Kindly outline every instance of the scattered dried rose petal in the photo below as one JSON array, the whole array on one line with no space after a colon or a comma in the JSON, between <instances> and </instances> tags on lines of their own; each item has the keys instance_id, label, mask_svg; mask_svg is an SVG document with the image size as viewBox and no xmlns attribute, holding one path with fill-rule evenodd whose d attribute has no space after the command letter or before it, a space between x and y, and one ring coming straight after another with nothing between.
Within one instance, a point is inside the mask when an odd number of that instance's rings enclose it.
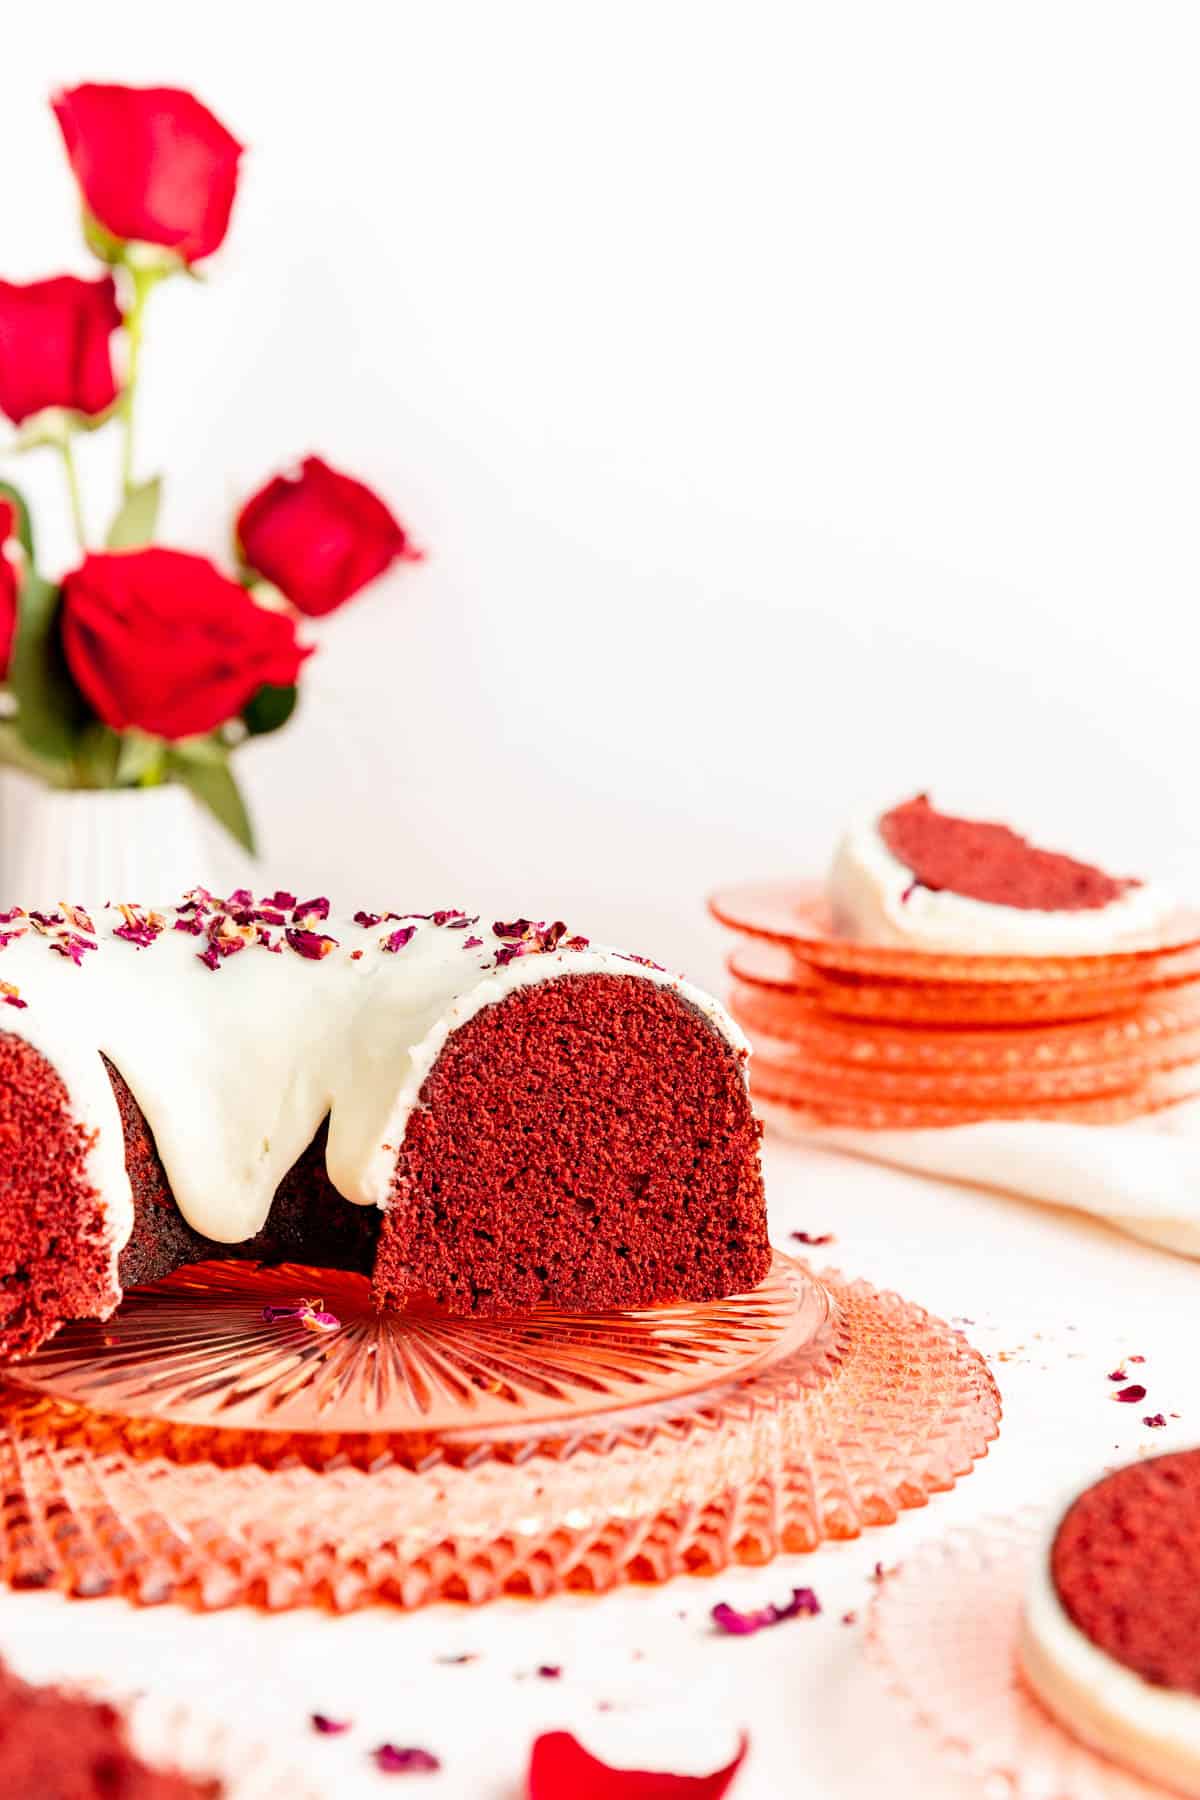
<instances>
[{"instance_id":1,"label":"scattered dried rose petal","mask_svg":"<svg viewBox=\"0 0 1200 1800\"><path fill-rule=\"evenodd\" d=\"M1123 1367L1115 1370L1109 1373L1107 1378L1111 1383L1124 1382L1127 1378L1127 1372Z\"/></svg>"},{"instance_id":2,"label":"scattered dried rose petal","mask_svg":"<svg viewBox=\"0 0 1200 1800\"><path fill-rule=\"evenodd\" d=\"M538 1666L536 1673L539 1678L551 1680L556 1680L562 1677L562 1665L550 1665L544 1664Z\"/></svg>"},{"instance_id":3,"label":"scattered dried rose petal","mask_svg":"<svg viewBox=\"0 0 1200 1800\"><path fill-rule=\"evenodd\" d=\"M1167 1422L1165 1416L1160 1412L1153 1415L1144 1416L1142 1422L1144 1426L1152 1428L1160 1428L1165 1427Z\"/></svg>"},{"instance_id":4,"label":"scattered dried rose petal","mask_svg":"<svg viewBox=\"0 0 1200 1800\"><path fill-rule=\"evenodd\" d=\"M354 913L353 918L354 922L364 929L368 929L378 925L382 919L382 914L359 910Z\"/></svg>"},{"instance_id":5,"label":"scattered dried rose petal","mask_svg":"<svg viewBox=\"0 0 1200 1800\"><path fill-rule=\"evenodd\" d=\"M298 922L304 919L313 918L323 922L328 918L330 910L330 901L325 897L317 897L308 901L297 903L293 908L293 919Z\"/></svg>"},{"instance_id":6,"label":"scattered dried rose petal","mask_svg":"<svg viewBox=\"0 0 1200 1800\"><path fill-rule=\"evenodd\" d=\"M5 911L0 911L0 924L11 924L19 918L25 918L27 916L23 909L17 906L15 906Z\"/></svg>"},{"instance_id":7,"label":"scattered dried rose petal","mask_svg":"<svg viewBox=\"0 0 1200 1800\"><path fill-rule=\"evenodd\" d=\"M1138 1384L1131 1384L1118 1392L1114 1397L1116 1401L1124 1403L1136 1403L1145 1399L1147 1391L1144 1385Z\"/></svg>"},{"instance_id":8,"label":"scattered dried rose petal","mask_svg":"<svg viewBox=\"0 0 1200 1800\"><path fill-rule=\"evenodd\" d=\"M99 946L95 941L72 933L68 933L51 944L50 948L55 952L72 961L77 967L82 965L84 952L97 950Z\"/></svg>"},{"instance_id":9,"label":"scattered dried rose petal","mask_svg":"<svg viewBox=\"0 0 1200 1800\"><path fill-rule=\"evenodd\" d=\"M479 1660L478 1653L460 1653L435 1657L435 1662L444 1666L461 1666Z\"/></svg>"},{"instance_id":10,"label":"scattered dried rose petal","mask_svg":"<svg viewBox=\"0 0 1200 1800\"><path fill-rule=\"evenodd\" d=\"M472 936L464 940L463 949L472 949L482 947L483 940L477 936Z\"/></svg>"},{"instance_id":11,"label":"scattered dried rose petal","mask_svg":"<svg viewBox=\"0 0 1200 1800\"><path fill-rule=\"evenodd\" d=\"M328 1716L314 1712L311 1716L311 1726L319 1735L341 1735L352 1729L351 1721L336 1720Z\"/></svg>"},{"instance_id":12,"label":"scattered dried rose petal","mask_svg":"<svg viewBox=\"0 0 1200 1800\"><path fill-rule=\"evenodd\" d=\"M282 1319L295 1319L307 1329L319 1332L327 1332L339 1328L341 1322L336 1314L323 1310L323 1302L319 1299L302 1299L291 1305L267 1305L263 1307L261 1316L266 1323L273 1323Z\"/></svg>"},{"instance_id":13,"label":"scattered dried rose petal","mask_svg":"<svg viewBox=\"0 0 1200 1800\"><path fill-rule=\"evenodd\" d=\"M403 949L415 936L416 926L408 926L399 928L388 936L383 942L381 947L387 952L396 953Z\"/></svg>"},{"instance_id":14,"label":"scattered dried rose petal","mask_svg":"<svg viewBox=\"0 0 1200 1800\"><path fill-rule=\"evenodd\" d=\"M800 1230L789 1233L793 1239L803 1244L811 1246L823 1246L836 1241L833 1233L829 1232L815 1234Z\"/></svg>"},{"instance_id":15,"label":"scattered dried rose petal","mask_svg":"<svg viewBox=\"0 0 1200 1800\"><path fill-rule=\"evenodd\" d=\"M20 995L19 987L8 982L0 981L0 992L6 1005L19 1009L26 1009L28 1004Z\"/></svg>"},{"instance_id":16,"label":"scattered dried rose petal","mask_svg":"<svg viewBox=\"0 0 1200 1800\"><path fill-rule=\"evenodd\" d=\"M760 1609L743 1612L725 1603L720 1603L712 1608L711 1616L718 1629L730 1635L750 1635L762 1629L771 1627L795 1616L814 1616L822 1612L819 1601L812 1588L795 1588L790 1599L782 1607L770 1604Z\"/></svg>"},{"instance_id":17,"label":"scattered dried rose petal","mask_svg":"<svg viewBox=\"0 0 1200 1800\"><path fill-rule=\"evenodd\" d=\"M540 1735L532 1747L527 1786L527 1800L721 1800L731 1786L749 1751L749 1738L743 1733L733 1760L705 1777L613 1768L588 1753L569 1732L559 1731Z\"/></svg>"},{"instance_id":18,"label":"scattered dried rose petal","mask_svg":"<svg viewBox=\"0 0 1200 1800\"><path fill-rule=\"evenodd\" d=\"M440 1760L430 1752L416 1747L399 1748L386 1742L373 1750L372 1757L378 1770L386 1774L398 1774L436 1772L441 1768Z\"/></svg>"},{"instance_id":19,"label":"scattered dried rose petal","mask_svg":"<svg viewBox=\"0 0 1200 1800\"><path fill-rule=\"evenodd\" d=\"M1126 1360L1131 1363L1138 1364L1144 1364L1146 1360L1145 1355L1131 1355Z\"/></svg>"},{"instance_id":20,"label":"scattered dried rose petal","mask_svg":"<svg viewBox=\"0 0 1200 1800\"><path fill-rule=\"evenodd\" d=\"M177 917L174 922L174 930L183 932L193 935L202 935L204 930L203 919L194 913L187 916Z\"/></svg>"},{"instance_id":21,"label":"scattered dried rose petal","mask_svg":"<svg viewBox=\"0 0 1200 1800\"><path fill-rule=\"evenodd\" d=\"M288 945L301 956L309 960L320 960L337 947L337 940L332 937L303 929L288 929L285 934Z\"/></svg>"}]
</instances>

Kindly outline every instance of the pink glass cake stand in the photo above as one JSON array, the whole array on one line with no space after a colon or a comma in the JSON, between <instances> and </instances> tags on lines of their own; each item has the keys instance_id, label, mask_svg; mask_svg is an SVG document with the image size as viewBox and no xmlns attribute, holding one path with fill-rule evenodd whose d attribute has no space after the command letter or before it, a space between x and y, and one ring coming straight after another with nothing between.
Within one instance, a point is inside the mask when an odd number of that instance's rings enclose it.
<instances>
[{"instance_id":1,"label":"pink glass cake stand","mask_svg":"<svg viewBox=\"0 0 1200 1800\"><path fill-rule=\"evenodd\" d=\"M1025 1587L1047 1522L1040 1510L1027 1510L1010 1518L994 1519L975 1529L955 1531L923 1547L897 1571L886 1577L874 1601L868 1628L868 1649L907 1712L965 1772L978 1780L981 1792L1006 1796L1006 1800L1163 1800L1164 1789L1140 1780L1084 1746L1057 1723L1024 1684L1015 1657Z\"/></svg>"},{"instance_id":2,"label":"pink glass cake stand","mask_svg":"<svg viewBox=\"0 0 1200 1800\"><path fill-rule=\"evenodd\" d=\"M999 1395L983 1360L958 1333L907 1301L780 1256L754 1293L722 1302L572 1318L546 1306L509 1320L454 1319L429 1310L378 1316L361 1276L211 1263L130 1295L112 1321L71 1326L35 1357L9 1368L0 1396L0 1577L12 1585L215 1607L238 1602L336 1607L592 1590L757 1562L887 1523L965 1475L998 1432ZM264 1307L289 1306L318 1298L340 1323L322 1334L293 1317L264 1319Z\"/></svg>"}]
</instances>

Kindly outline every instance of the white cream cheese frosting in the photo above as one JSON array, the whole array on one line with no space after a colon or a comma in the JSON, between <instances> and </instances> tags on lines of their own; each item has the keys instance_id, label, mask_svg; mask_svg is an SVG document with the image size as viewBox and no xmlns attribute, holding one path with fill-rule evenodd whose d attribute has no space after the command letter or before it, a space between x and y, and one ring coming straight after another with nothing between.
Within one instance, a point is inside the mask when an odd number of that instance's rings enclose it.
<instances>
[{"instance_id":1,"label":"white cream cheese frosting","mask_svg":"<svg viewBox=\"0 0 1200 1800\"><path fill-rule=\"evenodd\" d=\"M1056 1525L1036 1557L1023 1615L1018 1657L1027 1681L1047 1709L1077 1737L1121 1765L1187 1796L1200 1796L1200 1700L1193 1694L1153 1685L1094 1645L1073 1623L1059 1599L1051 1574L1051 1551L1061 1520Z\"/></svg>"},{"instance_id":2,"label":"white cream cheese frosting","mask_svg":"<svg viewBox=\"0 0 1200 1800\"><path fill-rule=\"evenodd\" d=\"M1067 955L1099 953L1128 945L1159 931L1176 909L1176 902L1164 889L1152 884L1133 885L1106 905L1069 911L1044 911L983 902L945 889L935 891L915 881L913 871L893 854L880 833L877 817L848 830L836 851L826 887L838 933L865 942L962 953L1028 955Z\"/></svg>"},{"instance_id":3,"label":"white cream cheese frosting","mask_svg":"<svg viewBox=\"0 0 1200 1800\"><path fill-rule=\"evenodd\" d=\"M331 1182L348 1202L384 1207L408 1118L449 1035L483 1009L528 984L574 975L613 973L669 987L705 1016L738 1053L749 1049L737 1026L714 998L644 959L559 932L526 931L448 912L428 916L325 913L326 901L308 908L232 902L181 908L53 908L0 921L0 1031L16 1032L46 1057L65 1083L71 1114L91 1137L87 1168L111 1224L114 1261L132 1231L133 1209L120 1117L101 1053L119 1070L147 1120L180 1212L193 1228L218 1242L241 1242L262 1228L278 1184L329 1116L327 1166Z\"/></svg>"}]
</instances>

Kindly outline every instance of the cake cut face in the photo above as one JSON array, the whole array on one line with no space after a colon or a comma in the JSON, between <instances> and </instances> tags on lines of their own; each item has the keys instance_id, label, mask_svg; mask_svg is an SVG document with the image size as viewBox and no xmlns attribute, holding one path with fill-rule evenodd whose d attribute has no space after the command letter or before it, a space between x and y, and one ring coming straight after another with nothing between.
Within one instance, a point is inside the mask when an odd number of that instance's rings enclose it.
<instances>
[{"instance_id":1,"label":"cake cut face","mask_svg":"<svg viewBox=\"0 0 1200 1800\"><path fill-rule=\"evenodd\" d=\"M1040 1557L1026 1606L1021 1647L1021 1663L1032 1688L1055 1717L1083 1741L1131 1769L1188 1795L1200 1795L1200 1449L1145 1460L1107 1475L1076 1498L1056 1527L1048 1550Z\"/></svg>"},{"instance_id":2,"label":"cake cut face","mask_svg":"<svg viewBox=\"0 0 1200 1800\"><path fill-rule=\"evenodd\" d=\"M218 1779L198 1779L173 1770L151 1767L131 1746L124 1718L115 1706L53 1687L29 1684L0 1663L0 1793L25 1800L169 1800L219 1800L225 1789Z\"/></svg>"},{"instance_id":3,"label":"cake cut face","mask_svg":"<svg viewBox=\"0 0 1200 1800\"><path fill-rule=\"evenodd\" d=\"M1175 908L1167 894L1136 878L1110 875L1097 866L1059 852L1039 848L1004 824L962 818L940 812L924 793L893 808L842 839L828 883L836 928L844 935L871 942L908 944L915 948L999 954L1078 954L1116 949L1160 929Z\"/></svg>"},{"instance_id":4,"label":"cake cut face","mask_svg":"<svg viewBox=\"0 0 1200 1800\"><path fill-rule=\"evenodd\" d=\"M237 894L224 901L197 889L176 908L14 910L0 927L0 1357L28 1354L69 1319L109 1317L125 1290L190 1263L229 1257L354 1270L371 1277L377 1304L391 1310L419 1300L459 1313L498 1314L545 1302L572 1313L716 1299L754 1288L770 1264L756 1124L747 1096L745 1040L715 1000L652 963L528 919L489 925L464 913L333 915L327 901Z\"/></svg>"}]
</instances>

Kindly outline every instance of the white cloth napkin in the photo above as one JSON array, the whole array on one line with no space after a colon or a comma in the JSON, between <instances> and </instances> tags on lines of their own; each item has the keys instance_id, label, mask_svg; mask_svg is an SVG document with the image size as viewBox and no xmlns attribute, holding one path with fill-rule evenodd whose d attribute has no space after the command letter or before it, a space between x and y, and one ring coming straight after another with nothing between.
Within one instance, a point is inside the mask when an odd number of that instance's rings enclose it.
<instances>
[{"instance_id":1,"label":"white cloth napkin","mask_svg":"<svg viewBox=\"0 0 1200 1800\"><path fill-rule=\"evenodd\" d=\"M912 1170L996 1189L1095 1214L1139 1239L1190 1256L1200 1257L1200 1102L1192 1101L1123 1125L1085 1125L1039 1121L997 1121L933 1129L878 1131L816 1129L798 1124L787 1108L765 1105L759 1109L769 1124L787 1135L842 1149Z\"/></svg>"}]
</instances>

